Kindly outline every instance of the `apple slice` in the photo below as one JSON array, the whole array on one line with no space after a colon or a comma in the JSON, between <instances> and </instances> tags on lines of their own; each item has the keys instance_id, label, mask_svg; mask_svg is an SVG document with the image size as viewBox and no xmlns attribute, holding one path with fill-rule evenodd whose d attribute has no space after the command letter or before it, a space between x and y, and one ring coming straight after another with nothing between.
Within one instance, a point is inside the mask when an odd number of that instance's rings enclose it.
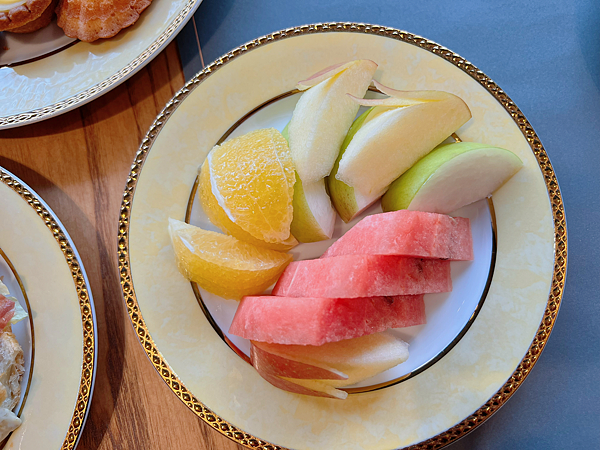
<instances>
[{"instance_id":1,"label":"apple slice","mask_svg":"<svg viewBox=\"0 0 600 450\"><path fill-rule=\"evenodd\" d=\"M330 239L333 235L336 213L332 206L330 198L325 187L325 180L322 179L304 186L297 172L294 187L293 204L293 219L290 227L291 235L295 237L298 241L305 243L315 242ZM281 134L289 143L289 122L282 131Z\"/></svg>"},{"instance_id":2,"label":"apple slice","mask_svg":"<svg viewBox=\"0 0 600 450\"><path fill-rule=\"evenodd\" d=\"M345 399L348 393L334 389L351 385L372 377L407 360L409 355L408 344L399 338L392 332L388 331L336 342L328 343L318 346L272 344L252 341L253 366L260 367L259 373L270 376L269 382L276 381L281 388L292 392L316 395L309 391L318 392L317 396L328 396ZM289 371L280 371L281 365L270 365L267 355L271 355L278 361L289 361L289 365L302 364L307 367L334 370L344 374L346 378L327 378L311 379L306 374L300 373L301 376L291 377L287 375ZM307 391L301 393L302 388Z\"/></svg>"},{"instance_id":3,"label":"apple slice","mask_svg":"<svg viewBox=\"0 0 600 450\"><path fill-rule=\"evenodd\" d=\"M389 185L416 162L470 119L471 115L469 108L460 98L450 93L439 91L417 91L410 93L385 88L388 93L397 93L393 100L381 99L381 106L376 107L369 115L373 114L372 119L365 120L353 137L340 160L335 178L353 188L364 197L373 198L386 191ZM418 103L406 106L407 100L419 100ZM374 100L370 100L367 104L373 104ZM400 106L394 107L396 101Z\"/></svg>"},{"instance_id":4,"label":"apple slice","mask_svg":"<svg viewBox=\"0 0 600 450\"><path fill-rule=\"evenodd\" d=\"M384 211L407 209L447 214L469 204L489 196L521 169L523 163L518 156L508 150L479 143L460 142L440 146L419 161L392 184L382 199L382 207Z\"/></svg>"},{"instance_id":5,"label":"apple slice","mask_svg":"<svg viewBox=\"0 0 600 450\"><path fill-rule=\"evenodd\" d=\"M336 216L336 213L332 206L331 201L326 191L325 183L325 179L304 185L298 176L294 185L293 208L293 218L290 229L292 235L299 241L305 243L314 242L331 239L333 235Z\"/></svg>"},{"instance_id":6,"label":"apple slice","mask_svg":"<svg viewBox=\"0 0 600 450\"><path fill-rule=\"evenodd\" d=\"M292 159L302 182L307 184L318 181L330 173L344 138L360 106L345 94L351 94L357 97L363 97L377 68L377 64L368 60L356 60L346 65L343 70L315 85L303 93L294 110L289 126L289 140Z\"/></svg>"}]
</instances>

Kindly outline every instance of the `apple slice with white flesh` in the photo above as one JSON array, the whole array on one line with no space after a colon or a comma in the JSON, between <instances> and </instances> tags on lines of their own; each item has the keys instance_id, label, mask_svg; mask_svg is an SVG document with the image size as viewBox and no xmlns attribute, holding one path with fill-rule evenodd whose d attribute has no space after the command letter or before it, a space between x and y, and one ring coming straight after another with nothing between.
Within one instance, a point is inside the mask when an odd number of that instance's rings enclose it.
<instances>
[{"instance_id":1,"label":"apple slice with white flesh","mask_svg":"<svg viewBox=\"0 0 600 450\"><path fill-rule=\"evenodd\" d=\"M441 91L397 91L375 83L381 92L392 96L385 99L353 99L359 104L374 107L352 138L341 157L335 178L354 189L355 197L358 193L372 203L384 193L393 181L470 119L471 113L464 101L455 95Z\"/></svg>"},{"instance_id":2,"label":"apple slice with white flesh","mask_svg":"<svg viewBox=\"0 0 600 450\"><path fill-rule=\"evenodd\" d=\"M369 86L377 67L375 62L367 60L356 60L321 73L298 85L301 90L314 82L318 82L303 93L294 110L289 126L289 140L291 155L297 172L303 183L307 184L321 180L330 173L344 139L360 107L347 94L362 98Z\"/></svg>"},{"instance_id":3,"label":"apple slice with white flesh","mask_svg":"<svg viewBox=\"0 0 600 450\"><path fill-rule=\"evenodd\" d=\"M382 207L384 211L392 211L404 209L446 214L489 196L499 188L521 168L523 163L520 158L508 150L480 143L466 142L459 142L440 146L421 159L393 183L382 199Z\"/></svg>"},{"instance_id":4,"label":"apple slice with white flesh","mask_svg":"<svg viewBox=\"0 0 600 450\"><path fill-rule=\"evenodd\" d=\"M296 181L294 185L293 206L293 219L290 227L291 235L295 237L298 241L305 243L315 242L330 239L333 235L336 213L332 206L331 201L325 187L325 179L321 179L315 182L304 184L301 180L298 173L296 173ZM289 124L282 130L282 135L289 141Z\"/></svg>"},{"instance_id":5,"label":"apple slice with white flesh","mask_svg":"<svg viewBox=\"0 0 600 450\"><path fill-rule=\"evenodd\" d=\"M341 399L346 398L347 393L336 388L352 385L398 365L408 359L408 344L389 331L355 338L316 346L272 344L252 341L252 349L253 364L259 372L283 381L279 387L292 392L314 395L307 391L321 392L321 396L328 396ZM323 372L323 378L309 378L314 373L320 368ZM297 370L306 366L306 374ZM289 367L294 367L294 372L290 371ZM270 361L276 361L275 365Z\"/></svg>"}]
</instances>

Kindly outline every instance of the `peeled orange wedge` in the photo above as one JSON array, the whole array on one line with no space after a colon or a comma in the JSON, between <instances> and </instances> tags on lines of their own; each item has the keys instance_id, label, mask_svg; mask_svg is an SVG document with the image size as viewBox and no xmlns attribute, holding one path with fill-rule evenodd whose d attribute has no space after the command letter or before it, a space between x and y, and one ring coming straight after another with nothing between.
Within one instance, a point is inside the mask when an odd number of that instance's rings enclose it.
<instances>
[{"instance_id":1,"label":"peeled orange wedge","mask_svg":"<svg viewBox=\"0 0 600 450\"><path fill-rule=\"evenodd\" d=\"M226 298L239 299L245 295L254 295L262 292L274 283L292 259L292 255L259 247L213 231L207 231L181 221L169 219L169 230L179 270L185 277L194 282L207 291Z\"/></svg>"},{"instance_id":2,"label":"peeled orange wedge","mask_svg":"<svg viewBox=\"0 0 600 450\"><path fill-rule=\"evenodd\" d=\"M205 213L212 223L228 234L242 241L250 243L257 246L282 251L286 251L297 245L298 241L291 235L285 240L281 242L269 243L263 240L256 238L232 221L221 207L212 192L210 176L207 160L205 161L200 169L199 178L199 185L198 189L200 202Z\"/></svg>"},{"instance_id":3,"label":"peeled orange wedge","mask_svg":"<svg viewBox=\"0 0 600 450\"><path fill-rule=\"evenodd\" d=\"M292 203L295 179L295 173L287 142L278 130L272 128L257 130L230 140L212 149L207 157L207 161L211 192L229 220L253 237L268 243L285 243L290 237L290 226L293 216Z\"/></svg>"}]
</instances>

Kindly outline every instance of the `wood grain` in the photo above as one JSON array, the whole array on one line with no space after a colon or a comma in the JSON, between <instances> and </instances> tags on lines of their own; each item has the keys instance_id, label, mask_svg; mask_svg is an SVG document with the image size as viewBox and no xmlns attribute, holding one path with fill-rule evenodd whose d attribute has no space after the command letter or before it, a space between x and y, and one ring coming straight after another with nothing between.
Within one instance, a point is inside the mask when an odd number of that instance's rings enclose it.
<instances>
[{"instance_id":1,"label":"wood grain","mask_svg":"<svg viewBox=\"0 0 600 450\"><path fill-rule=\"evenodd\" d=\"M96 308L98 331L98 361L95 388L90 413L78 447L79 450L167 449L176 450L191 449L230 450L243 448L213 430L194 415L171 391L155 371L139 343L128 318L120 290L116 251L119 210L123 191L133 158L143 137L158 113L184 82L181 65L176 47L173 42L147 66L129 80L98 99L78 109L40 123L0 132L0 165L12 172L30 186L47 202L63 223L77 247L88 275Z\"/></svg>"}]
</instances>

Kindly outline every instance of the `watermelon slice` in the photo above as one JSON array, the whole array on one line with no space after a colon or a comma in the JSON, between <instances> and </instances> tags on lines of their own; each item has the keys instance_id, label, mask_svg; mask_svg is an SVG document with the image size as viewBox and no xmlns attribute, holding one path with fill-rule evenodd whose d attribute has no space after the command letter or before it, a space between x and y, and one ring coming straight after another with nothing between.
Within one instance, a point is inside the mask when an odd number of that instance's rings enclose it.
<instances>
[{"instance_id":1,"label":"watermelon slice","mask_svg":"<svg viewBox=\"0 0 600 450\"><path fill-rule=\"evenodd\" d=\"M422 324L426 321L423 295L406 296L357 298L308 298L265 296L247 296L242 299L228 332L246 339L271 343L320 346L325 343L354 338L383 331L389 328L399 328Z\"/></svg>"},{"instance_id":2,"label":"watermelon slice","mask_svg":"<svg viewBox=\"0 0 600 450\"><path fill-rule=\"evenodd\" d=\"M469 219L459 217L454 218L447 215L407 210L400 210L365 217L331 246L322 256L322 258L355 254L396 255L423 258L436 258L454 260L473 260L472 238Z\"/></svg>"},{"instance_id":3,"label":"watermelon slice","mask_svg":"<svg viewBox=\"0 0 600 450\"><path fill-rule=\"evenodd\" d=\"M362 297L387 296L447 292L451 291L450 262L445 260L432 260L383 255L347 255L320 259L291 262L280 277L272 292L274 295L289 297L351 298Z\"/></svg>"}]
</instances>

